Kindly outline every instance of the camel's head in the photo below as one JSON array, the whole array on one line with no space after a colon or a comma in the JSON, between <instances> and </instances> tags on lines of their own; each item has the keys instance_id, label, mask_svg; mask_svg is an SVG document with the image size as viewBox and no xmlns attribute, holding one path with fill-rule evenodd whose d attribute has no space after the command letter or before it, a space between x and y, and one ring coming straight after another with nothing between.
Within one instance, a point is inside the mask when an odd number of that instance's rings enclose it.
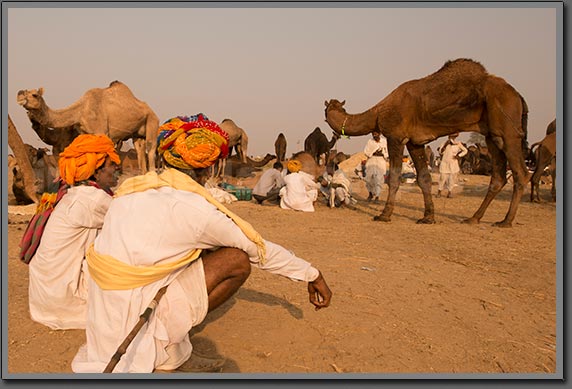
<instances>
[{"instance_id":1,"label":"camel's head","mask_svg":"<svg viewBox=\"0 0 572 389\"><path fill-rule=\"evenodd\" d=\"M341 102L335 99L333 99L329 101L325 101L325 105L326 109L325 108L326 115L327 117L328 112L332 110L334 110L341 111L345 113L345 108L342 107L345 105L345 100Z\"/></svg>"},{"instance_id":2,"label":"camel's head","mask_svg":"<svg viewBox=\"0 0 572 389\"><path fill-rule=\"evenodd\" d=\"M43 96L42 98L43 92L43 87L38 89L26 90L20 90L17 95L17 103L23 107L28 110L40 109L44 103Z\"/></svg>"},{"instance_id":3,"label":"camel's head","mask_svg":"<svg viewBox=\"0 0 572 389\"><path fill-rule=\"evenodd\" d=\"M344 107L345 100L341 102L335 99L329 101L325 101L325 115L326 119L325 120L334 131L338 130L339 124L337 126L334 122L335 119L331 117L331 112L337 112L341 113L346 114L346 111Z\"/></svg>"}]
</instances>

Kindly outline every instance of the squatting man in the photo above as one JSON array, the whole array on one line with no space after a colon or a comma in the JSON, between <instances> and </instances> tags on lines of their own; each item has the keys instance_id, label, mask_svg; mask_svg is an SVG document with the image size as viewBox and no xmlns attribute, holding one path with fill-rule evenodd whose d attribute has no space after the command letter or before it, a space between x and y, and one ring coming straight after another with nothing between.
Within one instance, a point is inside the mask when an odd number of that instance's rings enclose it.
<instances>
[{"instance_id":1,"label":"squatting man","mask_svg":"<svg viewBox=\"0 0 572 389\"><path fill-rule=\"evenodd\" d=\"M102 372L119 346L137 322L160 288L168 285L166 292L145 324L137 334L116 366L114 372L148 373L158 370L174 370L193 360L189 331L204 320L206 315L231 297L248 278L252 266L295 280L306 281L310 302L318 310L329 306L332 294L321 272L306 261L279 245L263 239L252 226L216 201L202 185L208 174L208 168L228 152L228 135L204 115L200 114L189 117L176 117L163 124L159 129L158 150L166 167L161 173L153 172L127 179L117 189L106 214L101 232L87 251L86 258L90 275L88 282L86 341L73 359L72 370L77 373Z\"/></svg>"}]
</instances>

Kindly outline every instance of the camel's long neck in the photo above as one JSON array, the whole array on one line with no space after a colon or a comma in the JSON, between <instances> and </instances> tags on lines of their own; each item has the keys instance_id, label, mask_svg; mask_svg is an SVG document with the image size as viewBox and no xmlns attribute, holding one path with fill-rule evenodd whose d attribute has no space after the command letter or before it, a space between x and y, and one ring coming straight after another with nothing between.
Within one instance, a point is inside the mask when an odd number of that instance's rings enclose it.
<instances>
[{"instance_id":1,"label":"camel's long neck","mask_svg":"<svg viewBox=\"0 0 572 389\"><path fill-rule=\"evenodd\" d=\"M71 126L78 123L81 111L81 104L77 102L63 109L53 110L46 105L42 109L30 111L30 116L44 126L52 128L58 128Z\"/></svg>"},{"instance_id":2,"label":"camel's long neck","mask_svg":"<svg viewBox=\"0 0 572 389\"><path fill-rule=\"evenodd\" d=\"M350 114L339 111L330 111L328 114L327 121L335 132L342 135L353 136L359 136L371 133L373 130L378 128L377 121L377 115L376 106L364 112L357 114Z\"/></svg>"}]
</instances>

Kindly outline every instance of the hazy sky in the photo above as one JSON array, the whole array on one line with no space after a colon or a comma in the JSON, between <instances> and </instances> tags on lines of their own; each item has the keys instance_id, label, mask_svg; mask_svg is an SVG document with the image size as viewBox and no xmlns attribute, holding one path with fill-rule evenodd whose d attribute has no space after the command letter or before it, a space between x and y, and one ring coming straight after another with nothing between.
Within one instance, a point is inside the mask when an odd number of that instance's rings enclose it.
<instances>
[{"instance_id":1,"label":"hazy sky","mask_svg":"<svg viewBox=\"0 0 572 389\"><path fill-rule=\"evenodd\" d=\"M472 3L473 9L466 3L446 3L447 8L428 8L439 3L394 3L392 9L381 3L321 4L313 8L301 3L272 3L265 8L255 4L248 8L243 4L210 5L206 8L188 8L191 4L180 3L176 9L153 3L131 3L129 8L72 8L74 3L62 3L58 9L47 3L46 8L7 8L7 57L1 66L7 66L7 109L24 141L36 146L43 145L32 129L24 109L15 103L18 90L44 87L44 99L52 109L64 108L79 99L88 89L108 86L111 81L119 80L129 86L137 98L148 103L162 122L174 116L203 112L213 121L232 118L249 136L249 156L274 152L274 141L281 131L288 141L287 156L303 149L304 138L318 125L330 139L331 130L324 120L324 101L334 98L345 101L348 113L360 113L370 108L403 82L424 77L439 69L448 60L463 57L479 61L492 73L504 78L524 96L529 106L529 143L542 139L548 123L557 116L557 83L557 12L560 2L546 3L508 3L501 9L499 3ZM369 136L340 139L336 149L349 153L361 151Z\"/></svg>"}]
</instances>

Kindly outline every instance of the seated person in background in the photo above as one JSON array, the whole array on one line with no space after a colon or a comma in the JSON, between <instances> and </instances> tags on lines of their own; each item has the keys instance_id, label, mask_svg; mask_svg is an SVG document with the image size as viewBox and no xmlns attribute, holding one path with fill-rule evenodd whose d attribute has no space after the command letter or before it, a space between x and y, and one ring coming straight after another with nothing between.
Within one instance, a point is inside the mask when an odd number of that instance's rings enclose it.
<instances>
[{"instance_id":1,"label":"seated person in background","mask_svg":"<svg viewBox=\"0 0 572 389\"><path fill-rule=\"evenodd\" d=\"M284 179L282 174L283 166L281 162L275 162L272 168L265 171L261 176L259 180L253 189L253 196L259 205L266 200L273 201L277 203L279 202L279 194L280 190L285 184Z\"/></svg>"},{"instance_id":2,"label":"seated person in background","mask_svg":"<svg viewBox=\"0 0 572 389\"><path fill-rule=\"evenodd\" d=\"M43 213L43 219L32 219L21 244L23 251L21 255L32 255L29 264L29 308L32 319L53 329L84 329L86 324L86 317L89 274L86 269L85 253L101 228L107 211L112 201L111 187L117 185L120 159L115 150L113 142L105 135L84 134L79 136L59 154L60 188L57 194L44 194L39 207ZM31 240L26 241L32 231L34 235ZM34 241L39 243L34 253ZM40 227L43 221L46 228Z\"/></svg>"},{"instance_id":3,"label":"seated person in background","mask_svg":"<svg viewBox=\"0 0 572 389\"><path fill-rule=\"evenodd\" d=\"M401 178L403 182L406 179L413 179L417 176L416 175L415 169L413 163L409 157L405 155L402 159L402 171Z\"/></svg>"},{"instance_id":4,"label":"seated person in background","mask_svg":"<svg viewBox=\"0 0 572 389\"><path fill-rule=\"evenodd\" d=\"M281 208L288 209L297 210L305 212L314 212L313 202L317 199L319 184L315 182L313 176L305 172L301 171L302 165L300 161L294 160L290 160L287 165L288 174L284 177L285 185L280 191L280 195L281 199L280 204Z\"/></svg>"},{"instance_id":5,"label":"seated person in background","mask_svg":"<svg viewBox=\"0 0 572 389\"><path fill-rule=\"evenodd\" d=\"M324 175L318 179L321 185L320 189L327 201L330 208L339 207L343 204L348 205L351 203L351 183L345 174L343 170L339 169L338 165L334 162L329 162L326 167L326 171Z\"/></svg>"}]
</instances>

